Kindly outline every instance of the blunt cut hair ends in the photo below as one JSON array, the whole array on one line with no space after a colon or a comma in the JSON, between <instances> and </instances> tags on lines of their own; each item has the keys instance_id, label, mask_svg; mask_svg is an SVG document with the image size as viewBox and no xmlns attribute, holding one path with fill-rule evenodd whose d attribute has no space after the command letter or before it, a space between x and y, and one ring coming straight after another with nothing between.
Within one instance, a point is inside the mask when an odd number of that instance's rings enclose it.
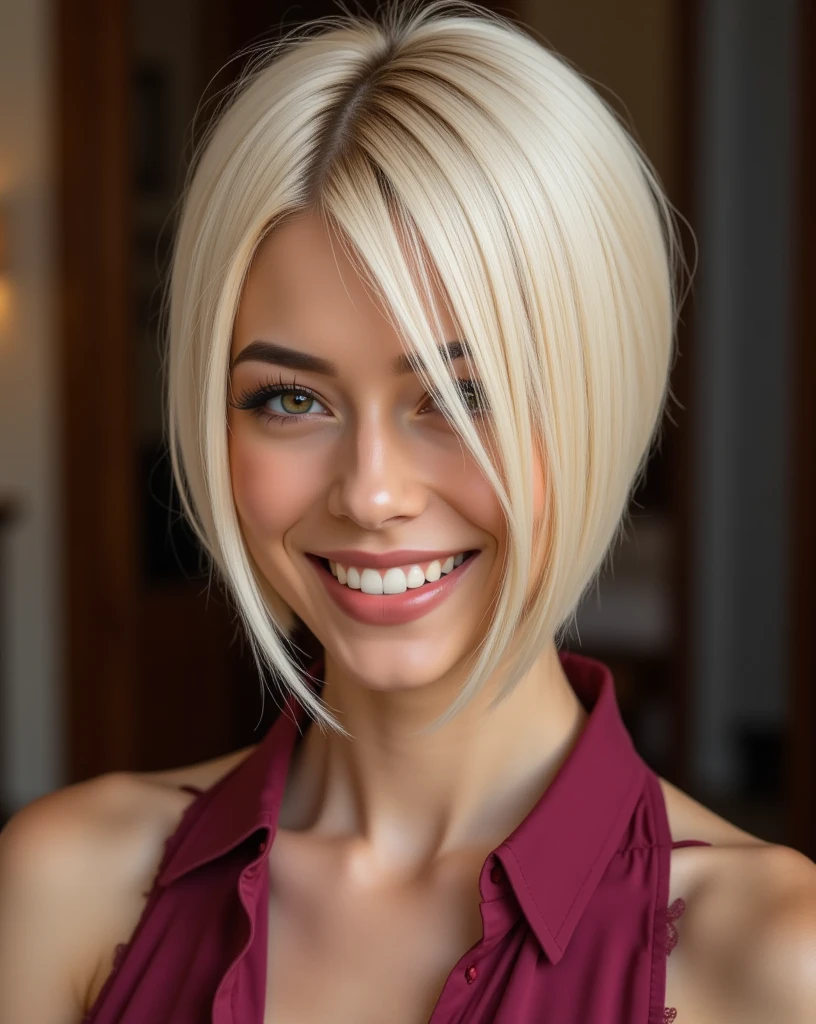
<instances>
[{"instance_id":1,"label":"blunt cut hair ends","mask_svg":"<svg viewBox=\"0 0 816 1024\"><path fill-rule=\"evenodd\" d=\"M296 615L261 575L244 542L232 494L228 459L227 400L232 330L246 274L260 241L288 215L314 210L336 229L389 312L390 321L427 368L420 377L493 487L506 517L507 548L502 582L484 636L468 656L468 681L446 712L427 731L449 722L497 671L503 685L491 708L517 685L550 640L560 639L614 544L657 435L666 403L684 265L673 211L652 166L612 109L576 71L513 22L470 3L439 1L392 3L375 19L346 13L302 25L259 51L229 93L194 154L185 187L167 291L167 418L172 466L185 514L240 611L259 669L293 692L319 724L349 735L308 687L292 654ZM486 426L476 426L461 403L437 341L442 336L429 297L429 277L439 282L454 322L471 349L468 369L480 379L491 412ZM544 459L545 514L535 523L531 499L534 459Z\"/></svg>"}]
</instances>

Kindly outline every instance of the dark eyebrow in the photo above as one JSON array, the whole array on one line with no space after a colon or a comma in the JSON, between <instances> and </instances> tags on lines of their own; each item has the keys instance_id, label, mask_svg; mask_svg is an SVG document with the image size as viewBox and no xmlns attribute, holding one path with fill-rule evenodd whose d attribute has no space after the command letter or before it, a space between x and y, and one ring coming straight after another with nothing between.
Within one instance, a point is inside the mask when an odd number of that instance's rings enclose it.
<instances>
[{"instance_id":1,"label":"dark eyebrow","mask_svg":"<svg viewBox=\"0 0 816 1024\"><path fill-rule=\"evenodd\" d=\"M340 376L336 364L327 359L269 341L260 339L252 342L240 351L231 364L231 369L244 361L257 361L270 363L291 369L334 377ZM392 370L394 376L416 371L423 364L417 355L402 353L393 361ZM470 354L466 341L452 340L438 345L439 354L448 355L449 360L456 360Z\"/></svg>"}]
</instances>

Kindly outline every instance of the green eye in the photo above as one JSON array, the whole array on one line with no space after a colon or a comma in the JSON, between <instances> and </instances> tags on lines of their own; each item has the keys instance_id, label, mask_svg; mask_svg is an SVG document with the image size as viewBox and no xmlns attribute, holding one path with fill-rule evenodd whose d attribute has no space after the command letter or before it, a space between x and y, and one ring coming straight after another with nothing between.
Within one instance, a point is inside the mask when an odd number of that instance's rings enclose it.
<instances>
[{"instance_id":1,"label":"green eye","mask_svg":"<svg viewBox=\"0 0 816 1024\"><path fill-rule=\"evenodd\" d=\"M456 385L467 412L473 416L487 413L489 409L486 396L480 383L471 379L460 379L456 381Z\"/></svg>"},{"instance_id":2,"label":"green eye","mask_svg":"<svg viewBox=\"0 0 816 1024\"><path fill-rule=\"evenodd\" d=\"M460 379L455 382L462 401L469 414L473 415L477 415L488 411L488 405L486 396L480 383L471 379Z\"/></svg>"},{"instance_id":3,"label":"green eye","mask_svg":"<svg viewBox=\"0 0 816 1024\"><path fill-rule=\"evenodd\" d=\"M229 404L238 409L246 410L268 422L282 425L296 423L315 418L316 407L325 409L324 405L309 388L292 383L284 383L281 378L277 384L270 382L254 390L245 391L237 398L231 399ZM486 414L489 410L487 399L481 384L477 381L468 378L455 380L456 387L467 412L472 416ZM274 401L280 402L279 411L274 411L268 407ZM431 397L430 405L438 409L437 403Z\"/></svg>"},{"instance_id":4,"label":"green eye","mask_svg":"<svg viewBox=\"0 0 816 1024\"><path fill-rule=\"evenodd\" d=\"M487 398L483 389L480 383L470 379L460 381L459 388L460 393L464 396L466 405L471 413L486 412L488 408Z\"/></svg>"}]
</instances>

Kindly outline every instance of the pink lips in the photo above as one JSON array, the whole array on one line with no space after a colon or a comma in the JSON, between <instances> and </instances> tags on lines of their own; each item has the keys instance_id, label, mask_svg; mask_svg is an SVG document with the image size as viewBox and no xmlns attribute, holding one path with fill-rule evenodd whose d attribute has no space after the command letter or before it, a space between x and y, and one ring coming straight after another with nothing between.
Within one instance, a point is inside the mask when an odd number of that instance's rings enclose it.
<instances>
[{"instance_id":1,"label":"pink lips","mask_svg":"<svg viewBox=\"0 0 816 1024\"><path fill-rule=\"evenodd\" d=\"M339 562L345 566L354 566L360 569L367 567L380 569L409 564L428 564L435 560L442 562L451 555L455 555L460 551L464 552L469 549L460 546L441 550L400 549L377 554L357 549L335 549L309 553L332 561Z\"/></svg>"},{"instance_id":2,"label":"pink lips","mask_svg":"<svg viewBox=\"0 0 816 1024\"><path fill-rule=\"evenodd\" d=\"M432 611L450 595L480 556L477 551L439 580L397 595L369 595L339 583L328 568L314 555L307 556L330 595L344 612L361 623L372 625L400 625L414 620Z\"/></svg>"}]
</instances>

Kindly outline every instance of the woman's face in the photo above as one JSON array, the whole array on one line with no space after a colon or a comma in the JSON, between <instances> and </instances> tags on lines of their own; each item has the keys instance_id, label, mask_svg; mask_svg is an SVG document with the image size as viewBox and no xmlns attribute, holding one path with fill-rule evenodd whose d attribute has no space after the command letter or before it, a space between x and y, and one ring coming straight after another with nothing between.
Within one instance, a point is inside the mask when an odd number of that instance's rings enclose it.
<instances>
[{"instance_id":1,"label":"woman's face","mask_svg":"<svg viewBox=\"0 0 816 1024\"><path fill-rule=\"evenodd\" d=\"M335 237L330 236L319 217L309 214L285 221L262 242L248 274L235 323L231 356L231 399L228 414L232 489L246 543L263 576L314 633L337 666L371 688L389 690L417 687L444 676L469 654L487 630L489 608L498 590L505 533L499 503L475 462L413 372L394 372L403 351L399 338ZM347 548L386 557L384 568L363 570L360 557L344 556L344 585L315 556ZM477 551L448 575L418 585L433 558L393 555L402 548L440 554L440 570L448 556ZM454 325L437 293L435 299L446 342L457 340ZM363 591L379 587L372 573L404 594L369 595ZM273 343L298 355L298 366L272 351ZM464 390L465 408L479 409L478 393ZM453 363L460 381L467 379L464 359ZM359 589L348 586L358 578L347 571L352 565L361 572ZM401 566L406 575L387 573L387 568ZM296 383L298 391L278 390Z\"/></svg>"}]
</instances>

